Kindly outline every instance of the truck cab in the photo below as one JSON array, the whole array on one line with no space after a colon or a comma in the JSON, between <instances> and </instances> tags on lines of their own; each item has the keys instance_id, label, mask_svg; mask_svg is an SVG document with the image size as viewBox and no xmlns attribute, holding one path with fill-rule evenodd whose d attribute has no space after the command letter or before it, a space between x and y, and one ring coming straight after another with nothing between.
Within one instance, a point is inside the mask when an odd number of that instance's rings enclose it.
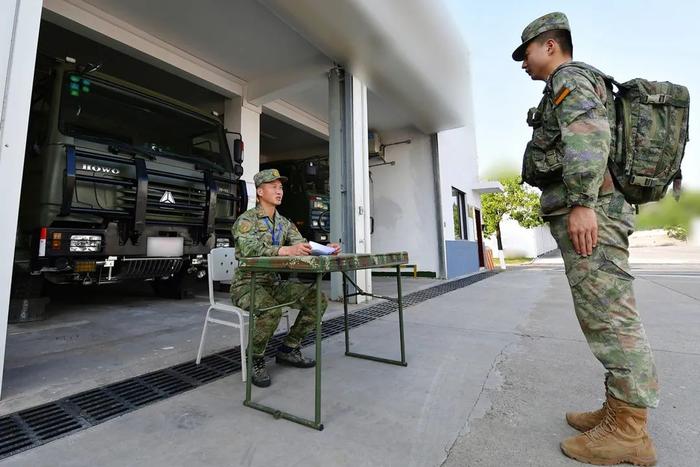
<instances>
[{"instance_id":1,"label":"truck cab","mask_svg":"<svg viewBox=\"0 0 700 467\"><path fill-rule=\"evenodd\" d=\"M218 117L152 91L73 63L62 62L45 69L38 66L33 93L22 187L13 276L13 299L25 299L37 294L35 285L45 280L54 283L104 284L130 279L151 280L162 295L176 295L183 276L188 273L202 277L206 270L206 255L213 246L231 246L230 227L247 204L245 185L242 180L243 142L227 134Z\"/></svg>"}]
</instances>

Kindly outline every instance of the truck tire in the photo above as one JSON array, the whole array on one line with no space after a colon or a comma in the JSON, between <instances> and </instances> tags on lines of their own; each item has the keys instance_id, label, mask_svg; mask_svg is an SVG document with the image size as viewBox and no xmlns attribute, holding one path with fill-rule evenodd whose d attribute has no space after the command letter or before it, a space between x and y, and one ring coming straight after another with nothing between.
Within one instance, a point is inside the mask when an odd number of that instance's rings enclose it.
<instances>
[{"instance_id":1,"label":"truck tire","mask_svg":"<svg viewBox=\"0 0 700 467\"><path fill-rule=\"evenodd\" d=\"M167 279L155 279L152 283L155 294L159 297L163 298L181 300L193 296L190 282L184 269L182 270L171 277Z\"/></svg>"}]
</instances>

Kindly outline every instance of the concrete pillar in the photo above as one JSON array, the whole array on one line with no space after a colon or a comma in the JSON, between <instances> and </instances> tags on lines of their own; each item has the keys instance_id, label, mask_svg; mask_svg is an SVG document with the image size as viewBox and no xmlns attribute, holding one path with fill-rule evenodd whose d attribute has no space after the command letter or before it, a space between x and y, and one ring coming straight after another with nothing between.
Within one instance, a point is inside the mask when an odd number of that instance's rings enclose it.
<instances>
[{"instance_id":1,"label":"concrete pillar","mask_svg":"<svg viewBox=\"0 0 700 467\"><path fill-rule=\"evenodd\" d=\"M438 279L447 279L446 251L445 242L444 223L442 202L442 182L440 170L440 161L439 154L438 137L437 133L430 134L431 152L435 198L436 225L437 231L438 245L437 245L439 264Z\"/></svg>"},{"instance_id":2,"label":"concrete pillar","mask_svg":"<svg viewBox=\"0 0 700 467\"><path fill-rule=\"evenodd\" d=\"M2 0L2 13L0 20L0 184L3 188L3 201L0 207L0 219L4 219L0 226L0 264L0 395L2 388L2 378L4 366L10 290L22 175L32 88L42 4L41 0Z\"/></svg>"},{"instance_id":3,"label":"concrete pillar","mask_svg":"<svg viewBox=\"0 0 700 467\"><path fill-rule=\"evenodd\" d=\"M368 149L367 106L367 90L366 85L340 68L336 68L329 73L329 133L331 204L331 241L341 243L344 253L371 253L370 226L370 197ZM372 291L371 271L359 271L351 276L362 289L368 292ZM342 297L342 280L340 274L332 274L331 298L338 299ZM357 302L364 302L366 297L358 297Z\"/></svg>"},{"instance_id":4,"label":"concrete pillar","mask_svg":"<svg viewBox=\"0 0 700 467\"><path fill-rule=\"evenodd\" d=\"M225 104L224 123L227 130L240 133L244 143L244 160L242 165L244 170L242 178L247 182L249 201L248 208L255 207L255 190L253 182L253 176L259 171L260 161L260 121L261 107L252 105L241 97L227 98Z\"/></svg>"}]
</instances>

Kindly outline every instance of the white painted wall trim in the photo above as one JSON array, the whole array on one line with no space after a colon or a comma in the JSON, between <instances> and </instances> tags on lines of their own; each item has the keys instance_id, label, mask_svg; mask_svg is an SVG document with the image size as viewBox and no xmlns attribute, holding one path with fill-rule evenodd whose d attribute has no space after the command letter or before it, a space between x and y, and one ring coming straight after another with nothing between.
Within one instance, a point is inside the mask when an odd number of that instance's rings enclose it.
<instances>
[{"instance_id":1,"label":"white painted wall trim","mask_svg":"<svg viewBox=\"0 0 700 467\"><path fill-rule=\"evenodd\" d=\"M353 115L352 124L354 177L353 182L354 186L352 191L354 198L353 202L355 209L355 253L371 253L371 238L369 166L367 96L367 86L359 79L353 76L352 83L352 96ZM372 293L372 270L357 270L356 275L357 285L368 293ZM366 301L366 297L358 297L358 303Z\"/></svg>"},{"instance_id":2,"label":"white painted wall trim","mask_svg":"<svg viewBox=\"0 0 700 467\"><path fill-rule=\"evenodd\" d=\"M29 115L36 53L41 15L41 0L2 0L3 14L0 19L0 90L2 94L0 120L0 184L3 188L3 202L0 206L0 217L3 221L0 225L0 264L0 395L2 389L11 279L12 274L17 222Z\"/></svg>"},{"instance_id":3,"label":"white painted wall trim","mask_svg":"<svg viewBox=\"0 0 700 467\"><path fill-rule=\"evenodd\" d=\"M325 140L329 140L329 127L328 122L324 121L301 109L281 99L270 102L263 105L264 113L272 116L303 130L307 131Z\"/></svg>"},{"instance_id":4,"label":"white painted wall trim","mask_svg":"<svg viewBox=\"0 0 700 467\"><path fill-rule=\"evenodd\" d=\"M73 30L78 27L80 33L104 43L104 38L110 39L109 46L133 56L133 49L144 55L137 57L160 68L228 97L243 95L244 81L233 75L137 28L81 0L44 0L45 18L50 21Z\"/></svg>"},{"instance_id":5,"label":"white painted wall trim","mask_svg":"<svg viewBox=\"0 0 700 467\"><path fill-rule=\"evenodd\" d=\"M244 144L243 176L241 177L247 182L248 194L248 208L254 207L256 203L255 192L255 187L253 181L254 175L259 171L260 161L260 115L262 109L249 103L244 99L240 97L234 97L225 100L224 124L227 129L231 131L240 133Z\"/></svg>"}]
</instances>

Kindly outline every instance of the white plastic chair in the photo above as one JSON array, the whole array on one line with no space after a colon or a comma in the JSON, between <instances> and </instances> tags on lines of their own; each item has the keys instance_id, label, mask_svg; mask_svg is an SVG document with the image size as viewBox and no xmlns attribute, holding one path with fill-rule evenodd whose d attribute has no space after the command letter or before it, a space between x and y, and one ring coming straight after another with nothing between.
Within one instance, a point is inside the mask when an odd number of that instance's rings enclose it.
<instances>
[{"instance_id":1,"label":"white plastic chair","mask_svg":"<svg viewBox=\"0 0 700 467\"><path fill-rule=\"evenodd\" d=\"M211 250L207 257L208 269L208 286L210 306L207 311L202 332L196 360L196 364L200 363L203 351L208 323L215 323L230 327L239 329L240 341L241 366L242 380L246 382L245 348L245 323L244 319L249 315L245 310L234 306L230 303L217 302L214 293L214 281L231 281L233 276L237 262L235 258L235 248L216 248ZM234 319L228 320L217 318L211 316L213 311L224 313Z\"/></svg>"},{"instance_id":2,"label":"white plastic chair","mask_svg":"<svg viewBox=\"0 0 700 467\"><path fill-rule=\"evenodd\" d=\"M244 319L248 317L247 311L228 303L217 302L214 295L214 281L231 281L237 265L234 248L216 248L211 250L207 257L208 269L208 285L210 305L207 311L203 328L196 360L196 364L200 364L204 345L208 323L214 323L239 329L240 341L241 369L242 379L245 383L247 376L247 370L245 362L246 336ZM228 320L211 317L213 311L225 313L236 320ZM284 315L286 319L287 331L289 330L289 319L286 310Z\"/></svg>"}]
</instances>

